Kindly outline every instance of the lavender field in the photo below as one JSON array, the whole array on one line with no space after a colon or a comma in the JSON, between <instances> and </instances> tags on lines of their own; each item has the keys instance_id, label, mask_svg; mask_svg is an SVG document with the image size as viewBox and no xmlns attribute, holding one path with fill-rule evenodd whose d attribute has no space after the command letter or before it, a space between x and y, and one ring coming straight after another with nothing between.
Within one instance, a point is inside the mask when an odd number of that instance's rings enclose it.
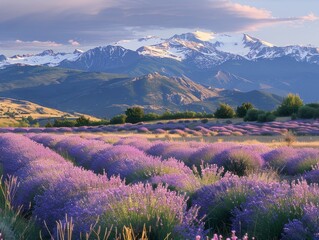
<instances>
[{"instance_id":1,"label":"lavender field","mask_svg":"<svg viewBox=\"0 0 319 240\"><path fill-rule=\"evenodd\" d=\"M242 239L313 239L319 239L319 149L283 147L272 148L264 144L243 144L227 142L218 143L190 142L151 141L141 136L122 137L114 135L39 133L5 133L0 136L0 162L3 176L14 176L19 184L10 202L12 209L18 209L22 219L29 219L34 225L34 231L41 231L43 239L61 239L61 228L74 224L71 233L65 230L65 236L69 235L76 239L102 239L107 233L109 239L117 239L118 233L123 227L131 226L137 236L150 227L147 239L204 239L208 236L220 239L215 233L221 234L225 237L231 237L231 232ZM2 221L4 226L10 226L10 221ZM19 239L28 239L25 235Z\"/></svg>"},{"instance_id":2,"label":"lavender field","mask_svg":"<svg viewBox=\"0 0 319 240\"><path fill-rule=\"evenodd\" d=\"M281 136L289 131L298 136L319 136L319 121L317 120L302 121L300 120L280 122L279 121L264 123L249 122L231 123L219 123L215 121L187 120L177 120L179 121L174 121L150 123L144 123L132 124L128 123L120 125L94 126L73 127L47 128L22 128L24 127L16 128L10 127L4 128L0 128L0 133L50 133L129 133L160 134L175 134L183 136L185 135L196 136L246 136Z\"/></svg>"}]
</instances>

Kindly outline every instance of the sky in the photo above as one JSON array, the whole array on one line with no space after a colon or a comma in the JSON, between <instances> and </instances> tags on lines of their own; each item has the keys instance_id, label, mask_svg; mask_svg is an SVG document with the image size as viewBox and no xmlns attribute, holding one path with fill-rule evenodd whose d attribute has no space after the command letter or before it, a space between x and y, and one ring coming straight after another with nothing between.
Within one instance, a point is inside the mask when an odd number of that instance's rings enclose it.
<instances>
[{"instance_id":1,"label":"sky","mask_svg":"<svg viewBox=\"0 0 319 240\"><path fill-rule=\"evenodd\" d=\"M186 0L22 0L0 0L0 53L9 56L15 54L36 53L48 49L56 51L72 51L76 48L86 50L93 47L107 45L118 40L137 38L149 35L155 35L160 37L167 38L177 33L204 31L220 33L245 33L279 46L299 44L306 45L319 46L319 0Z\"/></svg>"}]
</instances>

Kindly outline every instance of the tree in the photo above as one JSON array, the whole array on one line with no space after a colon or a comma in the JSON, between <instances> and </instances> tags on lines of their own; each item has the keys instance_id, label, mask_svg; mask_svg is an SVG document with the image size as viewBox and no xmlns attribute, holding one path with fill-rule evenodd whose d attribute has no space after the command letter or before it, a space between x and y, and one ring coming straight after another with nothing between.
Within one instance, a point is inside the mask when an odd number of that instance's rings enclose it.
<instances>
[{"instance_id":1,"label":"tree","mask_svg":"<svg viewBox=\"0 0 319 240\"><path fill-rule=\"evenodd\" d=\"M253 104L249 102L244 102L246 103L242 103L242 105L237 107L236 112L237 117L238 117L242 118L246 116L247 112L249 109L253 109L254 108Z\"/></svg>"},{"instance_id":2,"label":"tree","mask_svg":"<svg viewBox=\"0 0 319 240\"><path fill-rule=\"evenodd\" d=\"M50 121L48 121L45 126L46 128L50 128L54 126L53 125Z\"/></svg>"},{"instance_id":3,"label":"tree","mask_svg":"<svg viewBox=\"0 0 319 240\"><path fill-rule=\"evenodd\" d=\"M133 108L129 108L125 111L126 117L127 115L126 122L132 123L136 123L141 121L144 116L144 110L140 107L131 107Z\"/></svg>"},{"instance_id":4,"label":"tree","mask_svg":"<svg viewBox=\"0 0 319 240\"><path fill-rule=\"evenodd\" d=\"M298 114L297 116L302 119L308 119L315 118L315 116L317 109L308 105L307 105L300 107L298 110Z\"/></svg>"},{"instance_id":5,"label":"tree","mask_svg":"<svg viewBox=\"0 0 319 240\"><path fill-rule=\"evenodd\" d=\"M258 115L257 121L260 122L271 122L276 120L276 116L270 112L264 112L266 113L262 113Z\"/></svg>"},{"instance_id":6,"label":"tree","mask_svg":"<svg viewBox=\"0 0 319 240\"><path fill-rule=\"evenodd\" d=\"M142 120L145 121L151 121L156 120L160 118L160 115L159 115L155 113L147 113L149 114L145 114Z\"/></svg>"},{"instance_id":7,"label":"tree","mask_svg":"<svg viewBox=\"0 0 319 240\"><path fill-rule=\"evenodd\" d=\"M76 126L89 126L91 122L89 118L86 118L86 117L82 115L81 117L80 115L80 117L76 119Z\"/></svg>"},{"instance_id":8,"label":"tree","mask_svg":"<svg viewBox=\"0 0 319 240\"><path fill-rule=\"evenodd\" d=\"M224 103L221 103L215 112L214 115L217 118L234 118L235 116L235 112L233 108L229 105Z\"/></svg>"},{"instance_id":9,"label":"tree","mask_svg":"<svg viewBox=\"0 0 319 240\"><path fill-rule=\"evenodd\" d=\"M283 100L281 104L277 109L276 112L278 116L290 116L293 114L298 112L299 107L303 106L303 102L299 95L290 93Z\"/></svg>"},{"instance_id":10,"label":"tree","mask_svg":"<svg viewBox=\"0 0 319 240\"><path fill-rule=\"evenodd\" d=\"M112 119L111 117L110 124L124 124L126 121L127 116L124 114L122 114L120 115L114 116Z\"/></svg>"},{"instance_id":11,"label":"tree","mask_svg":"<svg viewBox=\"0 0 319 240\"><path fill-rule=\"evenodd\" d=\"M256 109L249 109L247 112L245 118L244 116L244 121L257 121L258 119L258 117L259 115L264 113L264 111Z\"/></svg>"}]
</instances>

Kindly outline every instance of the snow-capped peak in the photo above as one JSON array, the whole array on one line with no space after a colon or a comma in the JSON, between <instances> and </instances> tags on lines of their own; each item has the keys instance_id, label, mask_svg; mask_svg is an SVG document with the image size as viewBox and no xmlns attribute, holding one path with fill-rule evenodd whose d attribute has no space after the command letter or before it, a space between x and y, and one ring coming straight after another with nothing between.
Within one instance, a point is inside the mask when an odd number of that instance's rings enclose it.
<instances>
[{"instance_id":1,"label":"snow-capped peak","mask_svg":"<svg viewBox=\"0 0 319 240\"><path fill-rule=\"evenodd\" d=\"M75 49L73 52L73 54L82 54L84 51L80 49Z\"/></svg>"},{"instance_id":2,"label":"snow-capped peak","mask_svg":"<svg viewBox=\"0 0 319 240\"><path fill-rule=\"evenodd\" d=\"M41 53L37 54L17 55L5 59L1 62L0 67L3 67L8 65L17 64L21 64L35 66L39 65L52 66L50 67L58 66L61 62L65 60L74 61L78 59L82 53L83 52L76 51L72 53L56 53L52 50L46 50Z\"/></svg>"},{"instance_id":3,"label":"snow-capped peak","mask_svg":"<svg viewBox=\"0 0 319 240\"><path fill-rule=\"evenodd\" d=\"M243 42L246 44L260 44L261 46L268 47L274 47L274 45L268 42L249 36L251 35L245 34L243 36Z\"/></svg>"},{"instance_id":4,"label":"snow-capped peak","mask_svg":"<svg viewBox=\"0 0 319 240\"><path fill-rule=\"evenodd\" d=\"M195 33L194 31L194 36L195 34L196 38L202 41L211 41L214 37L215 33L211 32L206 32L196 31Z\"/></svg>"},{"instance_id":5,"label":"snow-capped peak","mask_svg":"<svg viewBox=\"0 0 319 240\"><path fill-rule=\"evenodd\" d=\"M37 56L54 56L55 54L53 50L49 49L50 50L46 50L41 53L36 55Z\"/></svg>"},{"instance_id":6,"label":"snow-capped peak","mask_svg":"<svg viewBox=\"0 0 319 240\"><path fill-rule=\"evenodd\" d=\"M150 46L158 44L164 41L165 40L156 36L145 36L147 37L135 39L123 40L114 43L111 45L117 46L121 46L127 49L135 51L140 48L146 46Z\"/></svg>"}]
</instances>

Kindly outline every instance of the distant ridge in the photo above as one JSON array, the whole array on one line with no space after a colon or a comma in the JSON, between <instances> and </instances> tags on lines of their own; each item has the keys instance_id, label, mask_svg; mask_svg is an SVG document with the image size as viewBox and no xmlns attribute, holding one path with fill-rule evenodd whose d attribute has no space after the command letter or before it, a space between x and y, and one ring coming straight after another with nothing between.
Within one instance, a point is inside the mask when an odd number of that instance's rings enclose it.
<instances>
[{"instance_id":1,"label":"distant ridge","mask_svg":"<svg viewBox=\"0 0 319 240\"><path fill-rule=\"evenodd\" d=\"M255 91L255 93L244 93L232 90L224 90L205 87L197 83L186 77L171 77L163 75L157 72L136 77L103 73L86 72L75 70L37 66L12 66L0 71L0 79L7 79L0 81L0 96L28 100L46 106L68 112L79 112L100 117L111 117L117 114L124 112L127 107L136 105L144 107L146 111L163 112L167 110L172 111L180 111L191 110L211 112L214 111L220 102L226 102L236 106L248 100L255 104L259 108L270 110L280 103L281 97L270 94L268 95L259 91Z\"/></svg>"}]
</instances>

